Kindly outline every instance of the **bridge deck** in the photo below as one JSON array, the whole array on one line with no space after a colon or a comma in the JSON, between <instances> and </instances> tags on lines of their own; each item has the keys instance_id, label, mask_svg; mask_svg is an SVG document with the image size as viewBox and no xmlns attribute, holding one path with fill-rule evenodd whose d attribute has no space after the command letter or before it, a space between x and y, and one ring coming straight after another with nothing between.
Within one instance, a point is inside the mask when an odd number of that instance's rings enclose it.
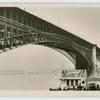
<instances>
[{"instance_id":1,"label":"bridge deck","mask_svg":"<svg viewBox=\"0 0 100 100\"><path fill-rule=\"evenodd\" d=\"M72 33L65 30L57 26L42 19L27 12L19 8L13 7L0 7L0 11L2 12L3 11L4 13L4 10L6 14L2 14L3 16L9 19L11 19L10 22L11 20L15 21L16 24L18 22L27 26L27 28L30 28L28 27L29 25L32 29L33 28L43 31L41 32L46 32L55 34L59 34L67 37L71 39L81 45L91 49L91 48L93 44L73 34ZM100 49L98 48L97 47L97 51L100 52ZM7 16L4 16L5 15ZM17 16L19 17L16 17Z\"/></svg>"}]
</instances>

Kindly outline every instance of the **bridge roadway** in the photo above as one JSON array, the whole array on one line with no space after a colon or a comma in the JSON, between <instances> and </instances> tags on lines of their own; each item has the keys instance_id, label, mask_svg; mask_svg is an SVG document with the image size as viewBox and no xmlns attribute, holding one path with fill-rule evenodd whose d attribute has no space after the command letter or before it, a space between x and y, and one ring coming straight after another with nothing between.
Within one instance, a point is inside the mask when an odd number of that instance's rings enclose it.
<instances>
[{"instance_id":1,"label":"bridge roadway","mask_svg":"<svg viewBox=\"0 0 100 100\"><path fill-rule=\"evenodd\" d=\"M61 32L61 34L54 33L50 32L45 32L43 31L27 25L22 24L2 16L0 16L0 27L2 26L5 28L0 30L0 50L5 51L3 52L7 51L7 48L12 49L14 47L16 48L19 44L20 46L31 43L32 44L37 44L47 46L56 49L61 49L68 53L73 59L76 63L75 62L76 69L86 69L88 73L89 76L93 69L95 69L94 67L96 66L95 62L95 58L97 60L99 57L100 59L100 48L97 47L96 46L94 51L94 44L92 44L70 33L67 32L67 30L65 35ZM16 28L18 29L14 31L14 28ZM66 34L70 34L70 36L67 36ZM73 58L73 54L75 55Z\"/></svg>"}]
</instances>

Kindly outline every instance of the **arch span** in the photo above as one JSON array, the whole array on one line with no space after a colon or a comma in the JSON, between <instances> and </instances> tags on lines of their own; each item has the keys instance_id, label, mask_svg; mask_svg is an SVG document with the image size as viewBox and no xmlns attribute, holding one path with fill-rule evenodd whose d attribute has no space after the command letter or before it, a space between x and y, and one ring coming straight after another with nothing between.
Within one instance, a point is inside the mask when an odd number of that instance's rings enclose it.
<instances>
[{"instance_id":1,"label":"arch span","mask_svg":"<svg viewBox=\"0 0 100 100\"><path fill-rule=\"evenodd\" d=\"M40 41L35 43L38 44L48 46L52 48L56 48L64 50L66 52L73 52L76 56L76 69L89 69L87 68L91 66L88 65L90 65L89 61L86 59L82 53L73 47L68 44L67 46L65 42L55 41L50 41L52 42L48 41L50 42L46 41Z\"/></svg>"},{"instance_id":2,"label":"arch span","mask_svg":"<svg viewBox=\"0 0 100 100\"><path fill-rule=\"evenodd\" d=\"M23 45L31 43L31 44L35 44L42 45L52 48L60 49L65 51L66 52L70 55L73 56L69 53L72 52L75 54L76 58L76 69L86 69L90 71L92 70L90 70L91 68L91 60L87 58L91 58L92 57L88 57L88 52L91 52L89 51L85 48L82 47L78 45L78 47L75 42L75 41L72 40L66 37L56 34L50 33L39 32L37 33L27 33L27 35L25 34L21 34L17 36L13 37L7 37L1 40L0 41L0 50L1 48L4 52L6 47L7 48L11 49L12 47L16 47L15 48L19 46L17 45Z\"/></svg>"}]
</instances>

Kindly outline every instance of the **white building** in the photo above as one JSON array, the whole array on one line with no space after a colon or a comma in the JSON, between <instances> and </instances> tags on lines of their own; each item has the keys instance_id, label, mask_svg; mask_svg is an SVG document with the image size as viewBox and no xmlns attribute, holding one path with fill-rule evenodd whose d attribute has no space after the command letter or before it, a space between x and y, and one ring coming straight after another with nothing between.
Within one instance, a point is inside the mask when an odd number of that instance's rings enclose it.
<instances>
[{"instance_id":1,"label":"white building","mask_svg":"<svg viewBox=\"0 0 100 100\"><path fill-rule=\"evenodd\" d=\"M63 70L62 73L62 77L60 78L61 82L60 86L63 90L63 88L68 88L66 89L71 88L77 88L79 86L86 87L86 83L87 85L86 80L86 70L79 70L67 71Z\"/></svg>"}]
</instances>

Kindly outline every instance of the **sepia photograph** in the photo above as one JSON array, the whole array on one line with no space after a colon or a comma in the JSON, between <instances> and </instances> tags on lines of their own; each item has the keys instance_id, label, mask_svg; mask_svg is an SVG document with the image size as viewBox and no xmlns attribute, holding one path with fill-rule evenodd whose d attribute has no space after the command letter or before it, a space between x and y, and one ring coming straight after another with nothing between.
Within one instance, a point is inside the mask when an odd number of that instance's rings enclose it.
<instances>
[{"instance_id":1,"label":"sepia photograph","mask_svg":"<svg viewBox=\"0 0 100 100\"><path fill-rule=\"evenodd\" d=\"M7 3L1 3L0 6L0 91L29 91L40 92L40 95L43 91L53 93L58 92L64 92L66 97L66 93L81 92L90 92L99 93L100 89L100 26L100 4L84 4L50 3L11 3L13 4Z\"/></svg>"}]
</instances>

